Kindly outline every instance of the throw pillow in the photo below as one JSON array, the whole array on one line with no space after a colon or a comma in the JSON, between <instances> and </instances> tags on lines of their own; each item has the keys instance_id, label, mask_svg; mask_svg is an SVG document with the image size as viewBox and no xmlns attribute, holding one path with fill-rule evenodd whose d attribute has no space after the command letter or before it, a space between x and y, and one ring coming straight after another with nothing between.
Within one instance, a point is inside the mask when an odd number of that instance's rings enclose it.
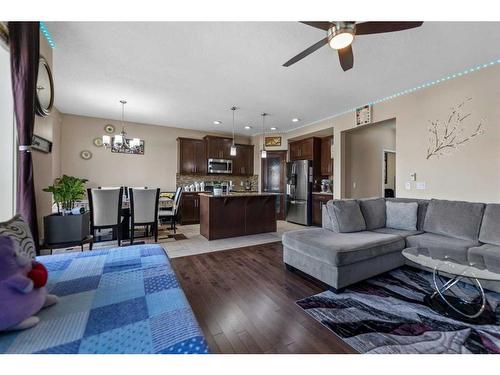
<instances>
[{"instance_id":1,"label":"throw pillow","mask_svg":"<svg viewBox=\"0 0 500 375\"><path fill-rule=\"evenodd\" d=\"M334 232L342 233L357 232L366 230L366 224L357 200L332 200L327 203L326 207Z\"/></svg>"},{"instance_id":2,"label":"throw pillow","mask_svg":"<svg viewBox=\"0 0 500 375\"><path fill-rule=\"evenodd\" d=\"M404 230L417 230L417 221L418 203L414 202L406 203L386 201L386 227L388 228Z\"/></svg>"},{"instance_id":3,"label":"throw pillow","mask_svg":"<svg viewBox=\"0 0 500 375\"><path fill-rule=\"evenodd\" d=\"M20 215L16 215L11 219L5 222L0 222L0 235L8 236L12 238L18 245L18 251L23 254L31 258L35 258L36 252L35 244L33 240L31 232L28 225Z\"/></svg>"},{"instance_id":4,"label":"throw pillow","mask_svg":"<svg viewBox=\"0 0 500 375\"><path fill-rule=\"evenodd\" d=\"M370 198L368 199L364 199L358 200L362 213L366 223L366 230L372 230L382 228L386 226L386 206L384 198Z\"/></svg>"}]
</instances>

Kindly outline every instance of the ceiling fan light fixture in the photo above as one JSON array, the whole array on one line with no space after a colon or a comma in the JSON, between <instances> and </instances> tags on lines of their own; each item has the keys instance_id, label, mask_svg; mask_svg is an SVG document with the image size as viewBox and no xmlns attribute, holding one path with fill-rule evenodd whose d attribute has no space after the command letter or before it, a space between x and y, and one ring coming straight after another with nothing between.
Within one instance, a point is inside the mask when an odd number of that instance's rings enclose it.
<instances>
[{"instance_id":1,"label":"ceiling fan light fixture","mask_svg":"<svg viewBox=\"0 0 500 375\"><path fill-rule=\"evenodd\" d=\"M334 26L328 30L328 38L330 47L337 50L345 48L352 44L355 35L354 24L338 23Z\"/></svg>"}]
</instances>

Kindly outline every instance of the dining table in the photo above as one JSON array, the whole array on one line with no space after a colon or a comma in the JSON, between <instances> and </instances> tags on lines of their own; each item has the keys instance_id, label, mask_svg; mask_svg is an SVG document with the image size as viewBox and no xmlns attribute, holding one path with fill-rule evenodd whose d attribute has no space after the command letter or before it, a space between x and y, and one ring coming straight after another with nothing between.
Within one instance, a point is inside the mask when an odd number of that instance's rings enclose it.
<instances>
[{"instance_id":1,"label":"dining table","mask_svg":"<svg viewBox=\"0 0 500 375\"><path fill-rule=\"evenodd\" d=\"M121 228L122 238L126 240L130 238L130 219L131 215L130 208L130 202L129 198L124 196L122 200L121 214L122 218ZM172 198L160 197L158 207L159 210L171 209L174 202ZM85 199L75 202L75 207L83 207L85 211L89 211L89 201ZM95 236L94 242L108 241L101 238L104 236ZM113 230L111 241L116 239L116 234ZM146 231L147 234L147 228Z\"/></svg>"}]
</instances>

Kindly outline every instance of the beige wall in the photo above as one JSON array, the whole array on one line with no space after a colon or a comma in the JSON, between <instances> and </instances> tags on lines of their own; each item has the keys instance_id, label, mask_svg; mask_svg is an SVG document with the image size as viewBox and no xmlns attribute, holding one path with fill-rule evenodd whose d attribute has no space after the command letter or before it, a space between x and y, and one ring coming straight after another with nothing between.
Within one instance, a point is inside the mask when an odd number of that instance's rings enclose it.
<instances>
[{"instance_id":1,"label":"beige wall","mask_svg":"<svg viewBox=\"0 0 500 375\"><path fill-rule=\"evenodd\" d=\"M50 193L43 192L44 188L52 184L54 179L61 175L61 150L60 146L61 128L61 116L57 109L54 107L50 115L46 117L35 116L35 123L34 134L40 136L53 142L52 152L47 154L37 151L32 152L34 175L34 180L37 209L38 226L39 226L40 239L43 240L43 217L52 212L52 197ZM40 35L40 54L45 57L52 68L52 50L47 43L44 37ZM57 95L57 87L55 87L55 95Z\"/></svg>"},{"instance_id":2,"label":"beige wall","mask_svg":"<svg viewBox=\"0 0 500 375\"><path fill-rule=\"evenodd\" d=\"M109 123L114 124L117 132L121 130L119 121L71 115L63 115L62 136L61 140L62 144L62 173L89 179L88 187L105 186L142 186L159 187L163 190L174 191L176 187L176 175L178 163L177 138L184 137L201 139L208 133L204 132L161 126L125 122L125 128L129 137L137 137L145 140L145 155L131 155L112 153L109 149L94 147L93 139L104 135L104 126ZM90 150L94 156L89 160L84 160L79 157L82 150ZM249 138L236 136L236 142L249 144Z\"/></svg>"},{"instance_id":3,"label":"beige wall","mask_svg":"<svg viewBox=\"0 0 500 375\"><path fill-rule=\"evenodd\" d=\"M396 143L397 158L396 163L396 196L403 197L438 198L491 202L500 202L500 104L500 66L499 64L402 96L374 106L372 115L373 123L395 118L397 126ZM450 108L458 104L468 97L473 98L468 107L471 111L473 124L482 119L484 121L485 135L477 137L449 156L426 160L429 121L439 119L443 121L449 116ZM342 161L341 132L354 127L355 113L348 113L287 133L288 139L317 131L334 128L334 197L345 197L345 190L342 185ZM416 190L416 183L410 181L410 173L416 173L417 182L426 182L426 190ZM411 190L405 190L405 182L411 183ZM256 173L260 174L260 163L256 164Z\"/></svg>"},{"instance_id":4,"label":"beige wall","mask_svg":"<svg viewBox=\"0 0 500 375\"><path fill-rule=\"evenodd\" d=\"M396 135L395 120L389 120L382 123L359 128L346 132L344 139L345 154L345 198L363 198L379 196L383 196L383 150L395 150L396 146Z\"/></svg>"}]
</instances>

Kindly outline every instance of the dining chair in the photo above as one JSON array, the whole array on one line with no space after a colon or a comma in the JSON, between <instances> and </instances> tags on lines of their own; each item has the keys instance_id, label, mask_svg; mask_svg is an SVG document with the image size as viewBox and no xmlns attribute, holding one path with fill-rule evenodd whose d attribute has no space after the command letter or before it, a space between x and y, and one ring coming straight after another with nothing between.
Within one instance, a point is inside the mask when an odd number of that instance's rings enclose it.
<instances>
[{"instance_id":1,"label":"dining chair","mask_svg":"<svg viewBox=\"0 0 500 375\"><path fill-rule=\"evenodd\" d=\"M134 240L134 232L136 226L142 226L146 227L146 236L148 232L147 228L150 225L155 238L156 243L158 240L158 210L160 190L159 188L155 189L150 189L146 188L129 188L129 193L131 216L130 239L130 243L133 244Z\"/></svg>"},{"instance_id":2,"label":"dining chair","mask_svg":"<svg viewBox=\"0 0 500 375\"><path fill-rule=\"evenodd\" d=\"M159 220L163 218L164 219L168 219L174 232L175 235L176 231L176 225L181 198L182 192L182 187L178 187L174 196L173 200L173 204L171 209L163 209L159 211Z\"/></svg>"},{"instance_id":3,"label":"dining chair","mask_svg":"<svg viewBox=\"0 0 500 375\"><path fill-rule=\"evenodd\" d=\"M87 191L90 213L90 218L91 234L95 236L95 230L106 229L112 229L115 231L118 243L118 246L121 246L121 215L123 191L123 188L89 188Z\"/></svg>"}]
</instances>

